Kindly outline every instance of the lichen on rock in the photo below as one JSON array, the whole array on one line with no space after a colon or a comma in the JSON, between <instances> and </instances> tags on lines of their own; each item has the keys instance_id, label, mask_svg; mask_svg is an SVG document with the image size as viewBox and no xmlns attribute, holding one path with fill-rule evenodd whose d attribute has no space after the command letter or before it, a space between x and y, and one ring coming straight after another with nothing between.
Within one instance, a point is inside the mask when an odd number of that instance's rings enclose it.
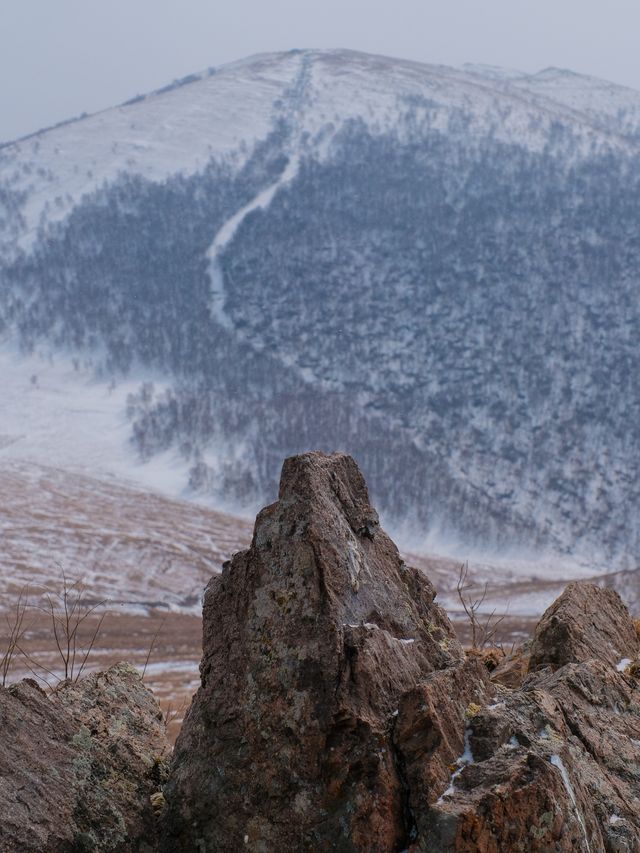
<instances>
[{"instance_id":1,"label":"lichen on rock","mask_svg":"<svg viewBox=\"0 0 640 853\"><path fill-rule=\"evenodd\" d=\"M50 697L30 679L0 690L0 815L0 852L5 853L61 853L114 851L148 853L156 849L156 825L150 797L165 780L169 747L160 710L151 692L142 684L140 674L128 664L117 664L104 672L92 674L78 681L62 683Z\"/></svg>"}]
</instances>

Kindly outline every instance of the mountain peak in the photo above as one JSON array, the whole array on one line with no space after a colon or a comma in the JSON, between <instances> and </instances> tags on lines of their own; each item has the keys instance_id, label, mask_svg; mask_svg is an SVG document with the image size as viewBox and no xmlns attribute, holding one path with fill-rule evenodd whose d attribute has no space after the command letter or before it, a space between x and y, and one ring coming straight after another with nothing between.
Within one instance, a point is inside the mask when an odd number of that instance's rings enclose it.
<instances>
[{"instance_id":1,"label":"mountain peak","mask_svg":"<svg viewBox=\"0 0 640 853\"><path fill-rule=\"evenodd\" d=\"M182 483L244 505L275 491L274 460L308 446L349 449L377 472L374 481L383 492L398 467L403 485L383 497L384 510L428 524L444 539L462 536L491 543L502 537L593 556L601 540L604 554L622 561L640 533L635 510L636 461L628 450L635 425L635 327L622 308L635 305L636 247L623 235L636 233L634 176L640 141L640 94L556 70L531 76L430 65L341 50L311 49L257 56L194 75L127 106L114 108L8 146L0 152L0 320L23 349L67 347L107 376L161 376L162 392L142 385L118 420L133 431L135 446L148 461L173 448ZM614 523L609 503L625 495L620 512L629 524ZM603 426L612 445L610 457L601 453ZM437 499L424 505L425 482Z\"/></svg>"}]
</instances>

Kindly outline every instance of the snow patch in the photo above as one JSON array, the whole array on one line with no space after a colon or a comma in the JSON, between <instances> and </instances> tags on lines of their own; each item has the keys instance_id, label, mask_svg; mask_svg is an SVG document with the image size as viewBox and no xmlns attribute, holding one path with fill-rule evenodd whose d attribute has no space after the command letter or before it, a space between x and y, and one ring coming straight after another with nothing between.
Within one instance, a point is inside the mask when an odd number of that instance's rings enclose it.
<instances>
[{"instance_id":1,"label":"snow patch","mask_svg":"<svg viewBox=\"0 0 640 853\"><path fill-rule=\"evenodd\" d=\"M207 253L211 286L211 296L210 309L212 317L223 327L229 329L234 329L234 325L225 312L225 292L224 277L221 266L220 259L225 249L232 241L236 233L248 215L258 210L266 210L270 205L277 192L294 179L298 171L300 159L298 155L293 155L283 172L276 182L258 194L224 223L217 233L210 248Z\"/></svg>"},{"instance_id":2,"label":"snow patch","mask_svg":"<svg viewBox=\"0 0 640 853\"><path fill-rule=\"evenodd\" d=\"M472 732L472 728L466 728L464 735L464 750L456 762L457 769L453 773L450 779L448 787L438 799L437 804L439 805L444 802L444 798L452 796L456 791L455 781L461 774L465 767L474 763L474 758L471 750L470 739Z\"/></svg>"},{"instance_id":3,"label":"snow patch","mask_svg":"<svg viewBox=\"0 0 640 853\"><path fill-rule=\"evenodd\" d=\"M574 811L582 832L586 847L587 853L591 851L586 826L583 817L579 809L572 784L565 766L561 758L557 753L550 757L550 763L560 771L562 781L571 801Z\"/></svg>"}]
</instances>

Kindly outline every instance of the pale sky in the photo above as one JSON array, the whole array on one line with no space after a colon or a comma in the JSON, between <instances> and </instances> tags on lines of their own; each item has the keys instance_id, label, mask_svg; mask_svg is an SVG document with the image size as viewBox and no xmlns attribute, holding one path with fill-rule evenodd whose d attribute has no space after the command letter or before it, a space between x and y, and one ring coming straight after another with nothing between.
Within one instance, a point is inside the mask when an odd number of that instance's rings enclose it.
<instances>
[{"instance_id":1,"label":"pale sky","mask_svg":"<svg viewBox=\"0 0 640 853\"><path fill-rule=\"evenodd\" d=\"M468 62L493 64L533 72L553 65L597 76L640 89L640 0L381 0L0 0L0 141L5 141L84 112L93 112L162 86L190 73L259 52L310 47L342 47L429 62L456 65Z\"/></svg>"}]
</instances>

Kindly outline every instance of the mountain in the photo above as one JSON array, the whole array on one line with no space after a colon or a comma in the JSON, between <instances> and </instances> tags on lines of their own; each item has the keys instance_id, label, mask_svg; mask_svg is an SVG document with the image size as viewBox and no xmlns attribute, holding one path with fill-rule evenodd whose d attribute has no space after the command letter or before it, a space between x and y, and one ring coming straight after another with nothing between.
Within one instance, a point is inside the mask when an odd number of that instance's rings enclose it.
<instances>
[{"instance_id":1,"label":"mountain","mask_svg":"<svg viewBox=\"0 0 640 853\"><path fill-rule=\"evenodd\" d=\"M31 365L30 400L41 400L37 418L47 420L40 375L63 364L91 373L86 385L108 397L124 443L127 418L132 452L152 471L166 465L183 477L175 489L247 509L273 497L283 456L310 448L347 450L357 457L389 523L418 531L430 541L559 553L620 570L634 567L640 539L640 394L638 390L640 317L640 93L556 68L531 75L477 66L454 69L344 51L295 51L260 56L195 75L115 108L54 127L0 148L0 319L6 363ZM33 446L0 413L0 433L11 434L12 459Z\"/></svg>"}]
</instances>

